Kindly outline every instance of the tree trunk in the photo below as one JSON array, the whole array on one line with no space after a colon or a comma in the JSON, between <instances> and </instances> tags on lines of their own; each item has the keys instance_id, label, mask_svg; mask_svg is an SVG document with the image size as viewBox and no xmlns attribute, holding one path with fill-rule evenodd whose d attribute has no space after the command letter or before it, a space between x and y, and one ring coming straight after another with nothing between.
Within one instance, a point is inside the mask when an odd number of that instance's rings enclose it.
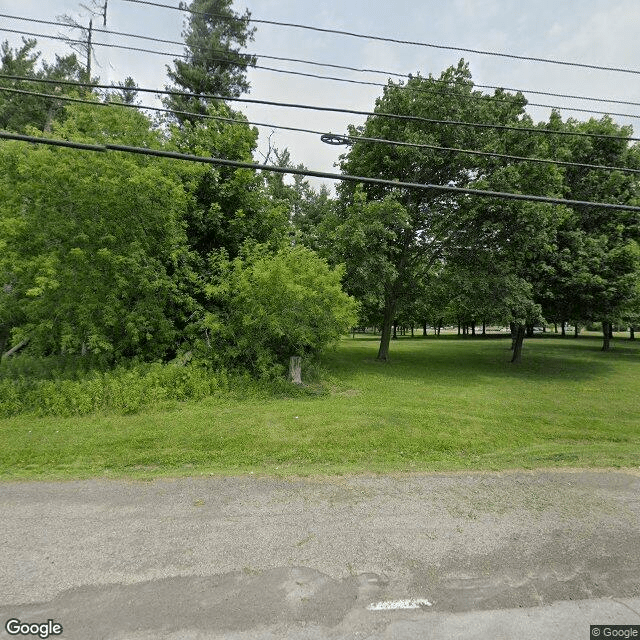
<instances>
[{"instance_id":1,"label":"tree trunk","mask_svg":"<svg viewBox=\"0 0 640 640\"><path fill-rule=\"evenodd\" d=\"M461 334L461 323L458 319L458 336L462 335Z\"/></svg>"},{"instance_id":2,"label":"tree trunk","mask_svg":"<svg viewBox=\"0 0 640 640\"><path fill-rule=\"evenodd\" d=\"M510 323L511 339L511 346L509 350L514 351L515 347L517 332L517 325L514 323Z\"/></svg>"},{"instance_id":3,"label":"tree trunk","mask_svg":"<svg viewBox=\"0 0 640 640\"><path fill-rule=\"evenodd\" d=\"M526 336L529 337L533 337L534 335L534 325L532 324L527 324L526 327Z\"/></svg>"},{"instance_id":4,"label":"tree trunk","mask_svg":"<svg viewBox=\"0 0 640 640\"><path fill-rule=\"evenodd\" d=\"M629 340L635 340L635 328L634 326L630 326L629 331L630 335Z\"/></svg>"},{"instance_id":5,"label":"tree trunk","mask_svg":"<svg viewBox=\"0 0 640 640\"><path fill-rule=\"evenodd\" d=\"M566 337L566 323L563 321L562 320L561 327L561 335L562 337Z\"/></svg>"},{"instance_id":6,"label":"tree trunk","mask_svg":"<svg viewBox=\"0 0 640 640\"><path fill-rule=\"evenodd\" d=\"M302 358L298 356L292 356L290 359L289 373L291 382L298 385L302 384L301 376L301 372Z\"/></svg>"},{"instance_id":7,"label":"tree trunk","mask_svg":"<svg viewBox=\"0 0 640 640\"><path fill-rule=\"evenodd\" d=\"M579 325L577 322L574 327L574 337L577 338L579 337L580 329Z\"/></svg>"},{"instance_id":8,"label":"tree trunk","mask_svg":"<svg viewBox=\"0 0 640 640\"><path fill-rule=\"evenodd\" d=\"M513 363L520 363L521 361L523 342L525 335L525 325L516 325L515 336L513 336L513 353L511 361Z\"/></svg>"},{"instance_id":9,"label":"tree trunk","mask_svg":"<svg viewBox=\"0 0 640 640\"><path fill-rule=\"evenodd\" d=\"M388 360L389 347L392 331L392 326L395 314L395 302L387 301L385 305L379 350L377 356L377 360L384 361Z\"/></svg>"},{"instance_id":10,"label":"tree trunk","mask_svg":"<svg viewBox=\"0 0 640 640\"><path fill-rule=\"evenodd\" d=\"M474 338L476 335L476 324L475 320L471 323L472 335Z\"/></svg>"},{"instance_id":11,"label":"tree trunk","mask_svg":"<svg viewBox=\"0 0 640 640\"><path fill-rule=\"evenodd\" d=\"M397 339L397 323L394 322L393 325L393 335L392 337L394 340Z\"/></svg>"},{"instance_id":12,"label":"tree trunk","mask_svg":"<svg viewBox=\"0 0 640 640\"><path fill-rule=\"evenodd\" d=\"M486 321L483 321L482 326L482 337L486 337Z\"/></svg>"},{"instance_id":13,"label":"tree trunk","mask_svg":"<svg viewBox=\"0 0 640 640\"><path fill-rule=\"evenodd\" d=\"M414 338L414 326L415 325L411 324L411 337Z\"/></svg>"},{"instance_id":14,"label":"tree trunk","mask_svg":"<svg viewBox=\"0 0 640 640\"><path fill-rule=\"evenodd\" d=\"M423 336L427 336L428 335L427 330L427 323L425 320L422 325L423 331Z\"/></svg>"},{"instance_id":15,"label":"tree trunk","mask_svg":"<svg viewBox=\"0 0 640 640\"><path fill-rule=\"evenodd\" d=\"M603 321L602 325L603 335L603 342L602 351L610 351L611 329L611 323L607 321Z\"/></svg>"}]
</instances>

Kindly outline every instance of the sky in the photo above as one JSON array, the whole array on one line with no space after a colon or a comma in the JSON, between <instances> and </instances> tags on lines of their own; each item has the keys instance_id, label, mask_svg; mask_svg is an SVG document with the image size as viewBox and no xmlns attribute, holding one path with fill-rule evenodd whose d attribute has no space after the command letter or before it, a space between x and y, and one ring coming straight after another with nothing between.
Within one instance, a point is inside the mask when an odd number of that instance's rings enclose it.
<instances>
[{"instance_id":1,"label":"sky","mask_svg":"<svg viewBox=\"0 0 640 640\"><path fill-rule=\"evenodd\" d=\"M640 136L640 106L625 105L530 94L538 91L640 102L640 3L636 0L528 0L380 0L348 0L325 2L306 0L234 0L234 8L242 14L247 8L255 19L302 24L424 43L636 70L633 74L527 61L433 47L396 44L258 23L254 41L247 46L247 52L402 73L439 76L442 71L463 58L469 63L474 83L521 89L530 102L556 106L564 117L584 119L601 115L567 110L571 107L627 114L611 116L621 124L631 124ZM370 111L383 88L283 74L254 68L247 73L251 85L250 98ZM108 0L107 29L181 42L186 13L119 0ZM166 65L171 65L172 57L95 46L94 74L107 84L132 76L139 86L161 88L167 84ZM289 150L293 161L316 171L337 172L336 163L346 147L332 147L322 143L318 136L259 127L260 135L256 161L261 162L269 146ZM362 124L364 117L264 106L235 104L251 121L344 134L348 124ZM66 13L87 24L88 14L77 0L0 0L0 14L49 20ZM387 82L384 75L352 72L270 60L258 60L258 65L381 83ZM19 46L20 35L1 30L10 29L53 35L63 34L62 28L0 17L0 39ZM180 46L156 43L102 33L94 35L94 42L142 47L170 53L183 53ZM38 37L38 48L46 60L71 52L63 42ZM551 108L529 106L527 110L537 122L547 119ZM176 7L179 0L155 0ZM140 100L158 105L145 94ZM93 23L103 28L98 18Z\"/></svg>"}]
</instances>

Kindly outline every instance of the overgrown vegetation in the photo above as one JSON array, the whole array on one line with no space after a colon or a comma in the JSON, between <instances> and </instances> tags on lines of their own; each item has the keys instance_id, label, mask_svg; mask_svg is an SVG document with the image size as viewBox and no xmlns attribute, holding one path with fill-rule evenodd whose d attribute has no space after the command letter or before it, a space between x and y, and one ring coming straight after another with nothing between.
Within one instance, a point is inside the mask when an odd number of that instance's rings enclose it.
<instances>
[{"instance_id":1,"label":"overgrown vegetation","mask_svg":"<svg viewBox=\"0 0 640 640\"><path fill-rule=\"evenodd\" d=\"M222 372L215 372L202 366L182 366L177 364L143 363L127 366L122 365L104 370L88 368L77 358L62 361L58 359L34 359L27 356L10 361L3 361L0 367L0 418L23 414L39 416L78 416L96 413L112 412L124 414L137 412L144 408L174 401L199 400L227 387L227 375Z\"/></svg>"},{"instance_id":2,"label":"overgrown vegetation","mask_svg":"<svg viewBox=\"0 0 640 640\"><path fill-rule=\"evenodd\" d=\"M378 359L388 360L394 325L510 323L513 333L513 362L520 360L525 332L545 320L565 324L602 323L605 350L613 324L633 326L640 316L640 227L636 211L474 197L433 189L400 189L387 185L341 183L336 199L327 190L316 192L301 176L292 181L263 172L118 153L95 154L62 148L3 142L0 146L0 351L21 346L31 355L94 354L113 365L170 359L193 352L216 368L241 368L259 377L285 371L290 356L317 356L353 323L381 327ZM498 90L490 97L475 88L468 65L462 60L436 77L416 75L405 83L389 81L374 109L403 119L373 116L349 133L355 142L341 159L344 173L429 184L598 201L627 207L639 205L640 146L629 143L630 130L607 117L582 123L553 112L548 123L535 124L527 114L525 95ZM252 163L259 133L220 99L175 95L165 101L171 113L160 122L117 104L134 98L130 81L126 94L83 89L84 104L31 99L28 113L20 115L15 94L0 103L4 126L25 132L87 143L112 142ZM169 73L177 88L237 95L248 89L245 71L255 61L238 53L254 34L244 18L222 32L216 28L235 16L231 0L194 0L185 33L188 56ZM82 70L73 56L40 68L30 40L18 52L3 47L2 69L34 78L79 77ZM292 166L289 152L274 150L275 163L284 168ZM483 127L443 126L437 119L479 123ZM218 44L231 53L229 63L210 55ZM359 304L359 318L354 318L355 301L337 290L340 284ZM476 152L443 154L443 148L467 148ZM507 147L519 160L497 153ZM221 22L203 16L211 10ZM399 142L383 146L372 139Z\"/></svg>"}]
</instances>

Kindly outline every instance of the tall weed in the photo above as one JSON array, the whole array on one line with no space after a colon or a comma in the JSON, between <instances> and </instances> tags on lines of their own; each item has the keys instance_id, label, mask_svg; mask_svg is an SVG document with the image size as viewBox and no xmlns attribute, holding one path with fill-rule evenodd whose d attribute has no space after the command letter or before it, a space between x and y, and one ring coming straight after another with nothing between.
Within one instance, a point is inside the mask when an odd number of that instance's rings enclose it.
<instances>
[{"instance_id":1,"label":"tall weed","mask_svg":"<svg viewBox=\"0 0 640 640\"><path fill-rule=\"evenodd\" d=\"M74 368L70 363L62 367L60 363L40 362L31 358L25 361L0 364L0 417L8 417L21 414L31 414L41 416L62 416L85 415L102 411L129 414L164 401L177 401L198 400L211 395L227 385L225 372L214 372L206 368L193 365L182 366L158 363L138 364L128 367L121 366L108 370Z\"/></svg>"}]
</instances>

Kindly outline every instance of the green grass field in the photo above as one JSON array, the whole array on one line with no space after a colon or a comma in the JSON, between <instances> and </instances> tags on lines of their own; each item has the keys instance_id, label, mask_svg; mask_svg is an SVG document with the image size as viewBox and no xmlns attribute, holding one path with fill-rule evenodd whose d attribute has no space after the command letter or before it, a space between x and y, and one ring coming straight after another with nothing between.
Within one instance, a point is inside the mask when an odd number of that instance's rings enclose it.
<instances>
[{"instance_id":1,"label":"green grass field","mask_svg":"<svg viewBox=\"0 0 640 640\"><path fill-rule=\"evenodd\" d=\"M221 474L326 474L368 472L402 472L557 467L640 467L640 341L616 340L610 353L601 353L598 337L527 339L521 366L510 365L507 339L401 338L391 344L391 363L376 363L377 340L369 335L343 339L336 351L324 358L323 392L276 397L256 392L223 393L199 402L161 406L137 415L98 415L70 418L38 418L21 416L0 421L0 479L26 479Z\"/></svg>"}]
</instances>

